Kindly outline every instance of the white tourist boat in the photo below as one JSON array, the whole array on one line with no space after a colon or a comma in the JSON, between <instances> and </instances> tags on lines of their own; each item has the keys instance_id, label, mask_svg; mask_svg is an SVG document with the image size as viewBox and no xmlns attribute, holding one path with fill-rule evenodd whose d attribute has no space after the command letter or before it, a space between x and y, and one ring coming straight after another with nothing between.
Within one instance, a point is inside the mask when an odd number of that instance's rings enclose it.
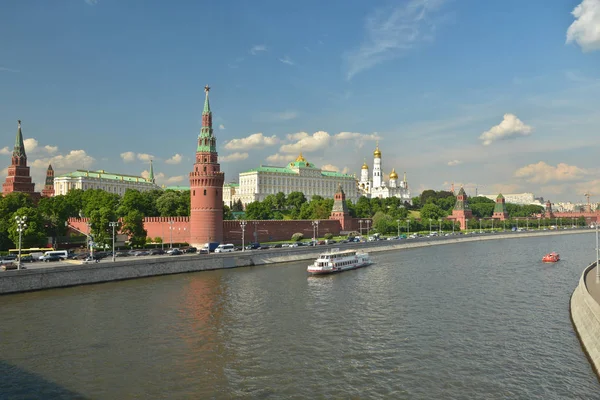
<instances>
[{"instance_id":1,"label":"white tourist boat","mask_svg":"<svg viewBox=\"0 0 600 400\"><path fill-rule=\"evenodd\" d=\"M341 251L337 248L335 248L330 251L322 254L315 260L313 264L309 265L307 269L308 273L315 274L326 274L340 272L370 265L372 262L368 254L364 252L355 250L347 250Z\"/></svg>"}]
</instances>

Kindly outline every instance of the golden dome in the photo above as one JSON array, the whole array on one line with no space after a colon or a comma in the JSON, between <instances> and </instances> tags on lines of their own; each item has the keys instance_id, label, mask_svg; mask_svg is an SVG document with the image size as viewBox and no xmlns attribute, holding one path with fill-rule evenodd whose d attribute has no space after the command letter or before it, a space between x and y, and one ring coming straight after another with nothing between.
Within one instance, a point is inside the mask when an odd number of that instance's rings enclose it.
<instances>
[{"instance_id":1,"label":"golden dome","mask_svg":"<svg viewBox=\"0 0 600 400\"><path fill-rule=\"evenodd\" d=\"M381 158L381 151L379 149L378 144L377 142L377 146L375 151L374 152L374 157L377 158Z\"/></svg>"},{"instance_id":2,"label":"golden dome","mask_svg":"<svg viewBox=\"0 0 600 400\"><path fill-rule=\"evenodd\" d=\"M395 169L393 169L389 176L389 179L398 179L398 176L396 172L395 173Z\"/></svg>"},{"instance_id":3,"label":"golden dome","mask_svg":"<svg viewBox=\"0 0 600 400\"><path fill-rule=\"evenodd\" d=\"M361 169L366 170L370 169L369 168L366 162L366 160L363 164Z\"/></svg>"},{"instance_id":4,"label":"golden dome","mask_svg":"<svg viewBox=\"0 0 600 400\"><path fill-rule=\"evenodd\" d=\"M298 157L297 156L296 162L306 162L305 158L303 156L301 151Z\"/></svg>"}]
</instances>

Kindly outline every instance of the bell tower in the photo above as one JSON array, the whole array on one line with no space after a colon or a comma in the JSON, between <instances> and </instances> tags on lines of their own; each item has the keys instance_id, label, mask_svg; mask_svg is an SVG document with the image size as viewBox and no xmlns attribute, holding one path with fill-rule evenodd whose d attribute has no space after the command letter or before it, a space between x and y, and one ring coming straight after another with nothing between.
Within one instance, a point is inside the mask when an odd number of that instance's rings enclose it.
<instances>
[{"instance_id":1,"label":"bell tower","mask_svg":"<svg viewBox=\"0 0 600 400\"><path fill-rule=\"evenodd\" d=\"M190 209L190 246L200 247L209 242L221 242L223 238L223 193L224 173L220 171L220 166L216 149L216 139L213 134L212 121L212 113L210 109L209 98L210 87L206 85L205 90L205 101L202 116L202 125L197 144L197 148L193 170L189 175L191 200Z\"/></svg>"}]
</instances>

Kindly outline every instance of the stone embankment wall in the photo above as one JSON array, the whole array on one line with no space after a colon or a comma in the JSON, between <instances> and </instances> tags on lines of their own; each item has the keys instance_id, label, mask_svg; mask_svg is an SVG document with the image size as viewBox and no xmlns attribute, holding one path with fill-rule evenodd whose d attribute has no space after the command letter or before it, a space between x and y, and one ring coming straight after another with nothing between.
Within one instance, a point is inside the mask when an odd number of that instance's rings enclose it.
<instances>
[{"instance_id":1,"label":"stone embankment wall","mask_svg":"<svg viewBox=\"0 0 600 400\"><path fill-rule=\"evenodd\" d=\"M577 286L572 295L570 303L570 309L572 322L582 345L597 375L600 371L600 306L596 300L591 296L586 284L586 277L589 272L594 270L596 263L593 263L584 270Z\"/></svg>"}]
</instances>

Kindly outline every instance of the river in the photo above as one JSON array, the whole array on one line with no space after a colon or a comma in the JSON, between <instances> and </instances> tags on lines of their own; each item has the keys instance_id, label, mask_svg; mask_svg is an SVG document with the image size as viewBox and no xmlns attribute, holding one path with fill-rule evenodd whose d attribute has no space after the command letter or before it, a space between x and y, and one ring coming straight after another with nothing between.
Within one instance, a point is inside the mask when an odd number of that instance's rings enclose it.
<instances>
[{"instance_id":1,"label":"river","mask_svg":"<svg viewBox=\"0 0 600 400\"><path fill-rule=\"evenodd\" d=\"M452 244L372 254L375 266L330 276L306 277L306 262L185 274L10 295L0 297L0 398L5 399L68 399L341 398L396 399L536 399L597 398L600 386L581 348L569 318L569 299L583 270L595 257L593 233ZM563 260L556 264L542 264L541 255L553 250L560 252Z\"/></svg>"}]
</instances>

